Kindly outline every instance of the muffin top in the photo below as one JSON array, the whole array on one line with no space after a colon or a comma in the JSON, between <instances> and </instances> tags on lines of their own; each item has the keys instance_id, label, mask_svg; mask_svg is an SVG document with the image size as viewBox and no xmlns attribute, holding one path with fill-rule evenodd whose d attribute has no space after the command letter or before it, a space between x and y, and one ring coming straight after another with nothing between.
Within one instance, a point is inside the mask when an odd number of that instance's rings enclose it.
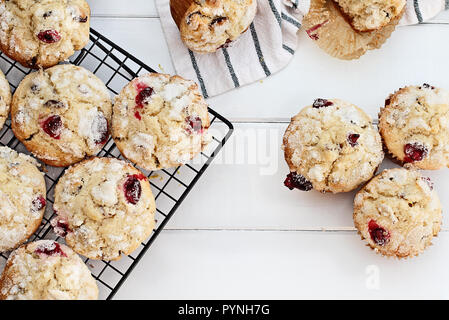
<instances>
[{"instance_id":1,"label":"muffin top","mask_svg":"<svg viewBox=\"0 0 449 320\"><path fill-rule=\"evenodd\" d=\"M188 9L179 24L182 39L187 46L193 51L201 53L210 53L215 52L220 48L227 45L231 42L236 40L242 33L246 31L254 19L257 9L257 0L206 0L204 1L194 1ZM176 0L174 5L176 6Z\"/></svg>"},{"instance_id":2,"label":"muffin top","mask_svg":"<svg viewBox=\"0 0 449 320\"><path fill-rule=\"evenodd\" d=\"M0 252L8 251L17 247L28 239L38 228L41 223L44 213L46 205L46 187L43 173L41 173L37 167L37 161L27 155L21 154L7 147L0 147Z\"/></svg>"},{"instance_id":3,"label":"muffin top","mask_svg":"<svg viewBox=\"0 0 449 320\"><path fill-rule=\"evenodd\" d=\"M56 233L65 238L67 244L78 253L92 259L115 260L120 259L122 253L129 254L137 248L151 233L155 224L155 201L147 177L129 163L112 158L92 158L69 168L61 178L55 188L55 198L54 209L57 215L51 223Z\"/></svg>"},{"instance_id":4,"label":"muffin top","mask_svg":"<svg viewBox=\"0 0 449 320\"><path fill-rule=\"evenodd\" d=\"M96 283L87 267L79 256L66 246L50 240L43 240L35 242L29 243L21 247L12 253L7 262L6 266L0 279L0 300L94 300L98 298L98 288Z\"/></svg>"},{"instance_id":5,"label":"muffin top","mask_svg":"<svg viewBox=\"0 0 449 320\"><path fill-rule=\"evenodd\" d=\"M414 167L427 170L433 170L449 166L449 91L437 88L428 84L420 86L411 86L403 88L393 94L386 100L385 107L381 111L379 117L379 129L388 151L395 160L409 167Z\"/></svg>"},{"instance_id":6,"label":"muffin top","mask_svg":"<svg viewBox=\"0 0 449 320\"><path fill-rule=\"evenodd\" d=\"M89 41L90 8L85 0L0 0L0 46L3 52L13 59L30 68L51 67L68 58L77 50L82 49Z\"/></svg>"},{"instance_id":7,"label":"muffin top","mask_svg":"<svg viewBox=\"0 0 449 320\"><path fill-rule=\"evenodd\" d=\"M358 31L364 32L369 31L377 30L387 25L395 18L401 14L404 9L406 4L406 0L365 0L361 1L359 0L335 0L347 17L353 27Z\"/></svg>"},{"instance_id":8,"label":"muffin top","mask_svg":"<svg viewBox=\"0 0 449 320\"><path fill-rule=\"evenodd\" d=\"M354 189L371 178L384 157L380 136L373 126L371 118L356 106L341 100L335 99L330 100L322 99L317 99L312 106L308 106L293 118L284 136L284 147L285 157L291 172L285 183L288 188L309 189L313 188L323 192L346 192Z\"/></svg>"},{"instance_id":9,"label":"muffin top","mask_svg":"<svg viewBox=\"0 0 449 320\"><path fill-rule=\"evenodd\" d=\"M116 98L113 110L112 131L112 136L123 156L139 166L147 170L154 170L179 166L194 158L205 146L211 140L208 132L210 122L207 104L199 92L197 84L192 81L186 80L178 76L172 76L160 74L147 74L135 79L126 86Z\"/></svg>"},{"instance_id":10,"label":"muffin top","mask_svg":"<svg viewBox=\"0 0 449 320\"><path fill-rule=\"evenodd\" d=\"M398 168L386 170L369 182L356 196L354 202L354 219L355 225L361 235L373 249L386 256L409 257L417 255L431 244L433 236L437 235L440 229L442 217L441 205L438 197L429 178L424 177L417 171Z\"/></svg>"},{"instance_id":11,"label":"muffin top","mask_svg":"<svg viewBox=\"0 0 449 320\"><path fill-rule=\"evenodd\" d=\"M30 74L24 78L14 94L11 109L12 128L17 138L38 158L47 164L60 167L67 166L80 161L86 157L96 155L108 140L109 136L109 124L112 113L112 103L109 92L104 83L91 72L83 68L69 64L63 64L44 70L40 70Z\"/></svg>"}]
</instances>

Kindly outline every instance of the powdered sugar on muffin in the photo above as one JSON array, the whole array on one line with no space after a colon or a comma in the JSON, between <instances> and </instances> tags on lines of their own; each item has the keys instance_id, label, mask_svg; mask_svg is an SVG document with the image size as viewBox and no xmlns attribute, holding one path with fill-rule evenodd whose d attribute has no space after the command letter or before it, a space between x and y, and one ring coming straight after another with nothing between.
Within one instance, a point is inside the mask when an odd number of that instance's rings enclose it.
<instances>
[{"instance_id":1,"label":"powdered sugar on muffin","mask_svg":"<svg viewBox=\"0 0 449 320\"><path fill-rule=\"evenodd\" d=\"M94 300L98 298L98 288L96 283L87 267L79 256L66 246L50 240L43 240L30 243L21 247L12 253L7 262L6 267L0 279L0 300Z\"/></svg>"},{"instance_id":2,"label":"powdered sugar on muffin","mask_svg":"<svg viewBox=\"0 0 449 320\"><path fill-rule=\"evenodd\" d=\"M449 91L437 88L428 84L420 86L411 86L400 89L386 100L385 108L381 110L379 117L379 128L386 146L392 157L404 165L422 169L433 170L449 166Z\"/></svg>"},{"instance_id":3,"label":"powdered sugar on muffin","mask_svg":"<svg viewBox=\"0 0 449 320\"><path fill-rule=\"evenodd\" d=\"M375 251L387 256L410 257L420 254L431 244L433 236L437 236L440 229L442 218L440 201L429 178L422 176L418 171L401 169L386 170L369 182L356 196L354 202L354 219L355 225L361 235Z\"/></svg>"},{"instance_id":4,"label":"powdered sugar on muffin","mask_svg":"<svg viewBox=\"0 0 449 320\"><path fill-rule=\"evenodd\" d=\"M12 0L8 1L2 0L0 4L0 46L3 52L13 59L30 68L51 67L68 58L76 51L83 48L89 40L90 8L85 0L42 0L38 1L22 0Z\"/></svg>"},{"instance_id":5,"label":"powdered sugar on muffin","mask_svg":"<svg viewBox=\"0 0 449 320\"><path fill-rule=\"evenodd\" d=\"M125 87L116 99L113 110L112 135L123 156L145 169L152 170L177 166L185 163L195 157L211 139L207 131L210 125L207 105L200 93L196 84L192 81L185 80L181 77L158 74L148 74L135 79Z\"/></svg>"},{"instance_id":6,"label":"powdered sugar on muffin","mask_svg":"<svg viewBox=\"0 0 449 320\"><path fill-rule=\"evenodd\" d=\"M0 252L12 250L27 240L38 228L42 220L46 204L46 190L45 181L43 175L37 168L37 163L33 158L17 152L7 147L0 147Z\"/></svg>"},{"instance_id":7,"label":"powdered sugar on muffin","mask_svg":"<svg viewBox=\"0 0 449 320\"><path fill-rule=\"evenodd\" d=\"M0 71L0 129L2 128L9 115L11 100L12 95L11 94L11 90L8 82L5 76L1 70Z\"/></svg>"},{"instance_id":8,"label":"powdered sugar on muffin","mask_svg":"<svg viewBox=\"0 0 449 320\"><path fill-rule=\"evenodd\" d=\"M110 158L94 158L78 164L68 169L56 186L54 208L57 216L52 222L55 232L64 237L68 245L78 253L93 259L115 260L120 258L122 253L130 254L150 235L154 227L155 202L147 178L138 170L126 162Z\"/></svg>"},{"instance_id":9,"label":"powdered sugar on muffin","mask_svg":"<svg viewBox=\"0 0 449 320\"><path fill-rule=\"evenodd\" d=\"M257 0L206 0L204 1L194 1L188 9L179 25L182 39L188 48L194 51L201 53L212 53L234 41L243 33L247 30L254 19L257 9Z\"/></svg>"},{"instance_id":10,"label":"powdered sugar on muffin","mask_svg":"<svg viewBox=\"0 0 449 320\"><path fill-rule=\"evenodd\" d=\"M383 159L382 144L378 132L374 129L371 119L362 110L351 104L337 99L330 100L322 99L317 99L313 105L305 108L293 118L284 136L284 145L285 157L291 172L284 184L291 189L296 188L307 191L313 188L320 191L339 192L346 192L354 189L371 178Z\"/></svg>"},{"instance_id":11,"label":"powdered sugar on muffin","mask_svg":"<svg viewBox=\"0 0 449 320\"><path fill-rule=\"evenodd\" d=\"M80 161L87 156L92 156L98 153L107 141L109 137L109 124L112 112L112 104L109 92L103 82L92 73L84 68L71 65L60 65L49 69L38 71L27 76L20 84L13 97L11 112L12 128L16 136L26 146L28 150L45 163L55 166L66 166Z\"/></svg>"}]
</instances>

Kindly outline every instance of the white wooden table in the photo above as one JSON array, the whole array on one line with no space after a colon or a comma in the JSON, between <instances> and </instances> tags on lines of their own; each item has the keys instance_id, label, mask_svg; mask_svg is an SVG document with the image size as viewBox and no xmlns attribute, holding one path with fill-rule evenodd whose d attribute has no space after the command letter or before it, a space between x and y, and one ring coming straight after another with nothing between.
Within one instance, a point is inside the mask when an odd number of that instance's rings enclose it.
<instances>
[{"instance_id":1,"label":"white wooden table","mask_svg":"<svg viewBox=\"0 0 449 320\"><path fill-rule=\"evenodd\" d=\"M236 131L230 143L190 194L155 243L115 297L122 299L186 299L229 298L280 299L315 298L449 298L449 232L445 229L426 252L417 258L401 261L376 255L366 247L354 230L352 219L352 202L354 194L328 195L290 191L282 186L287 170L280 147L281 137L290 117L318 97L339 97L357 104L375 117L386 96L403 85L427 82L449 89L449 13L445 12L428 24L399 28L381 50L371 52L357 61L347 62L331 58L319 50L304 34L300 34L300 49L287 69L263 81L208 100L212 107L234 122ZM174 72L153 0L90 0L93 13L92 26L154 68L167 73ZM444 208L449 208L449 170L428 173L436 183ZM444 226L448 227L449 217L444 216Z\"/></svg>"}]
</instances>

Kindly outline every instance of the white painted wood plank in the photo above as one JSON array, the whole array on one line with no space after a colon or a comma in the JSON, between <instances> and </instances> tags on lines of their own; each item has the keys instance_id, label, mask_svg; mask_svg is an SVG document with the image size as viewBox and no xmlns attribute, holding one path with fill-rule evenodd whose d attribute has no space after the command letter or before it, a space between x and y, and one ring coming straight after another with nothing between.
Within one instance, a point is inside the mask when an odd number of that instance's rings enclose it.
<instances>
[{"instance_id":1,"label":"white painted wood plank","mask_svg":"<svg viewBox=\"0 0 449 320\"><path fill-rule=\"evenodd\" d=\"M425 253L416 258L405 260L388 259L376 254L364 245L356 233L250 232L195 232L165 231L136 268L117 295L116 299L289 299L320 298L357 299L372 298L376 299L411 298L416 299L449 298L447 265L449 261L449 233L442 233Z\"/></svg>"},{"instance_id":2,"label":"white painted wood plank","mask_svg":"<svg viewBox=\"0 0 449 320\"><path fill-rule=\"evenodd\" d=\"M281 146L286 124L236 124L235 134L180 207L168 226L169 228L184 229L204 228L209 229L263 229L300 230L319 229L337 230L353 228L352 212L354 192L336 195L319 193L315 191L303 192L297 190L291 191L283 186L283 182L289 170L284 160L284 155ZM433 172L424 172L434 180L444 208L449 208L449 199L443 195L449 188L449 169ZM167 188L173 194L179 194L182 189L179 183L172 181ZM389 161L385 161L383 168L396 166ZM444 215L444 226L449 225L449 216ZM152 181L161 184L165 181ZM167 204L172 203L167 199Z\"/></svg>"},{"instance_id":3,"label":"white painted wood plank","mask_svg":"<svg viewBox=\"0 0 449 320\"><path fill-rule=\"evenodd\" d=\"M129 1L117 0L90 0L88 2L91 8L92 16L110 16L115 17L119 16L124 17L158 17L158 16L155 4L155 0L133 0Z\"/></svg>"}]
</instances>

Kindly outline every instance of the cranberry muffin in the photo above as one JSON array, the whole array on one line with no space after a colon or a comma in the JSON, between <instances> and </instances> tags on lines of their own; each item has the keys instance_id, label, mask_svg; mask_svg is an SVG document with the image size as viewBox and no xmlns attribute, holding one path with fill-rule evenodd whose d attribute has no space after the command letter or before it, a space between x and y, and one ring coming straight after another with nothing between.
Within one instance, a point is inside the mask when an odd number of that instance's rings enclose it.
<instances>
[{"instance_id":1,"label":"cranberry muffin","mask_svg":"<svg viewBox=\"0 0 449 320\"><path fill-rule=\"evenodd\" d=\"M83 48L89 41L90 8L85 0L0 0L0 48L5 54L29 68L50 67L69 58L75 51Z\"/></svg>"},{"instance_id":2,"label":"cranberry muffin","mask_svg":"<svg viewBox=\"0 0 449 320\"><path fill-rule=\"evenodd\" d=\"M364 1L356 0L335 0L338 4L342 11L348 19L355 30L363 32L378 30L389 24L392 20L401 15L406 5L406 0L362 0Z\"/></svg>"},{"instance_id":3,"label":"cranberry muffin","mask_svg":"<svg viewBox=\"0 0 449 320\"><path fill-rule=\"evenodd\" d=\"M56 185L54 209L57 216L51 222L55 232L65 238L66 243L76 252L91 259L114 260L120 259L122 254L131 254L151 233L155 224L155 201L147 177L129 163L112 158L94 158L75 165L68 169Z\"/></svg>"},{"instance_id":4,"label":"cranberry muffin","mask_svg":"<svg viewBox=\"0 0 449 320\"><path fill-rule=\"evenodd\" d=\"M21 154L7 147L0 147L0 253L14 249L27 240L38 228L41 223L44 213L46 205L46 187L43 173L41 173L37 167L37 161L27 155Z\"/></svg>"},{"instance_id":5,"label":"cranberry muffin","mask_svg":"<svg viewBox=\"0 0 449 320\"><path fill-rule=\"evenodd\" d=\"M356 106L341 100L335 99L330 100L318 99L312 105L305 108L291 120L283 139L283 147L285 154L285 158L290 169L290 173L285 181L285 186L292 190L295 188L300 190L307 191L313 189L323 192L330 192L335 193L351 191L371 179L384 157L380 135L373 126L371 118L364 112Z\"/></svg>"},{"instance_id":6,"label":"cranberry muffin","mask_svg":"<svg viewBox=\"0 0 449 320\"><path fill-rule=\"evenodd\" d=\"M207 0L203 1L187 0L182 1L176 0L170 0L173 17L180 30L181 38L187 47L193 51L200 53L212 53L238 39L249 27L255 17L257 9L257 0Z\"/></svg>"},{"instance_id":7,"label":"cranberry muffin","mask_svg":"<svg viewBox=\"0 0 449 320\"><path fill-rule=\"evenodd\" d=\"M49 240L42 240L35 242L29 243L21 247L12 253L7 262L6 266L0 279L0 300L97 300L99 291L97 285L89 270L80 257L65 245Z\"/></svg>"},{"instance_id":8,"label":"cranberry muffin","mask_svg":"<svg viewBox=\"0 0 449 320\"><path fill-rule=\"evenodd\" d=\"M112 111L112 103L109 92L104 83L91 72L83 68L69 64L65 64L32 73L24 78L14 94L11 109L12 129L17 138L24 144L29 151L46 164L59 167L65 167L80 161L86 157L96 155L106 143L109 137L109 127Z\"/></svg>"},{"instance_id":9,"label":"cranberry muffin","mask_svg":"<svg viewBox=\"0 0 449 320\"><path fill-rule=\"evenodd\" d=\"M428 84L420 86L409 86L399 90L387 99L379 115L379 129L387 150L393 159L406 166L427 170L434 170L449 166L449 91L437 88Z\"/></svg>"},{"instance_id":10,"label":"cranberry muffin","mask_svg":"<svg viewBox=\"0 0 449 320\"><path fill-rule=\"evenodd\" d=\"M112 136L122 155L142 168L150 171L179 166L194 158L210 141L208 130L210 122L207 104L200 93L197 84L192 81L186 80L178 76L172 76L161 74L147 74L135 79L126 86L116 98L113 109L112 128Z\"/></svg>"},{"instance_id":11,"label":"cranberry muffin","mask_svg":"<svg viewBox=\"0 0 449 320\"><path fill-rule=\"evenodd\" d=\"M0 69L0 130L1 130L7 119L10 111L10 106L12 97L11 93L11 89L9 83L6 78L2 71Z\"/></svg>"},{"instance_id":12,"label":"cranberry muffin","mask_svg":"<svg viewBox=\"0 0 449 320\"><path fill-rule=\"evenodd\" d=\"M402 258L415 256L423 252L431 243L433 237L437 236L440 230L442 219L442 211L439 199L429 178L424 177L417 171L399 168L386 170L369 182L356 196L354 202L354 223L362 238L367 241L370 247L380 254L387 256L394 256Z\"/></svg>"}]
</instances>

